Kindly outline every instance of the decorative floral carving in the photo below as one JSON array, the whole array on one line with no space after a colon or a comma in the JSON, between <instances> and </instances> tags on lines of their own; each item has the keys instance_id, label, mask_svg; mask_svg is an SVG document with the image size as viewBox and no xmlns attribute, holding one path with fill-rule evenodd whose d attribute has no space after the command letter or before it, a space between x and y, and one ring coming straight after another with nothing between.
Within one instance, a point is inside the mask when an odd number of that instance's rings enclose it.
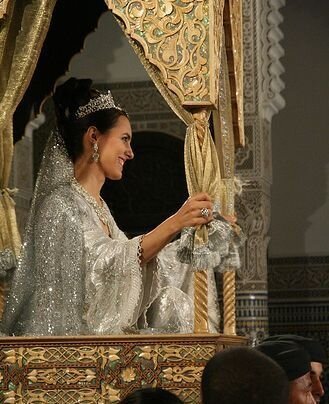
<instances>
[{"instance_id":1,"label":"decorative floral carving","mask_svg":"<svg viewBox=\"0 0 329 404\"><path fill-rule=\"evenodd\" d=\"M19 383L16 390L10 390L6 392L3 393L4 399L4 404L22 404L24 403L23 399L22 390L22 385L23 384Z\"/></svg>"},{"instance_id":2,"label":"decorative floral carving","mask_svg":"<svg viewBox=\"0 0 329 404\"><path fill-rule=\"evenodd\" d=\"M133 368L131 367L129 367L125 369L121 372L121 376L123 380L123 381L129 383L135 380L136 376L136 374Z\"/></svg>"},{"instance_id":3,"label":"decorative floral carving","mask_svg":"<svg viewBox=\"0 0 329 404\"><path fill-rule=\"evenodd\" d=\"M222 25L222 7L218 7L217 1L191 0L178 1L174 0L150 0L146 1L138 0L131 1L123 0L107 0L108 7L124 22L126 32L142 46L147 59L159 69L168 86L179 98L184 105L216 105L215 82L218 74L219 58L218 37L220 32L214 29L215 25L214 18Z\"/></svg>"},{"instance_id":4,"label":"decorative floral carving","mask_svg":"<svg viewBox=\"0 0 329 404\"><path fill-rule=\"evenodd\" d=\"M115 403L119 401L120 401L120 390L111 388L111 387L107 385L108 386L103 385L102 388L102 396L100 400L97 402L100 404L105 404L109 402L111 403Z\"/></svg>"},{"instance_id":5,"label":"decorative floral carving","mask_svg":"<svg viewBox=\"0 0 329 404\"><path fill-rule=\"evenodd\" d=\"M236 207L238 213L239 221L244 231L247 236L247 240L243 250L244 261L242 267L237 271L240 281L243 286L243 289L250 290L254 282L258 282L258 288L263 289L266 285L267 270L266 255L267 247L269 239L267 235L269 227L269 215L270 203L268 195L262 184L257 181L251 181L246 183L241 197L237 198Z\"/></svg>"},{"instance_id":6,"label":"decorative floral carving","mask_svg":"<svg viewBox=\"0 0 329 404\"><path fill-rule=\"evenodd\" d=\"M60 369L53 368L51 369L34 369L27 374L27 379L32 383L60 384L70 385L79 383L84 382L90 382L96 378L96 374L94 370L90 369L76 369L72 368Z\"/></svg>"},{"instance_id":7,"label":"decorative floral carving","mask_svg":"<svg viewBox=\"0 0 329 404\"><path fill-rule=\"evenodd\" d=\"M148 360L150 360L154 355L153 348L152 350L151 346L144 346L146 347L141 347L141 351L142 351L139 355L140 358L144 358Z\"/></svg>"},{"instance_id":8,"label":"decorative floral carving","mask_svg":"<svg viewBox=\"0 0 329 404\"><path fill-rule=\"evenodd\" d=\"M179 383L183 381L188 383L201 382L201 377L203 369L203 367L191 367L185 366L187 367L174 366L176 367L170 367L163 369L164 378L169 381L172 381L176 383Z\"/></svg>"},{"instance_id":9,"label":"decorative floral carving","mask_svg":"<svg viewBox=\"0 0 329 404\"><path fill-rule=\"evenodd\" d=\"M120 360L120 356L118 356L119 351L120 353L120 348L114 348L110 347L106 349L103 348L105 347L100 347L99 349L99 353L102 359L102 369L104 369L108 361L113 362Z\"/></svg>"}]
</instances>

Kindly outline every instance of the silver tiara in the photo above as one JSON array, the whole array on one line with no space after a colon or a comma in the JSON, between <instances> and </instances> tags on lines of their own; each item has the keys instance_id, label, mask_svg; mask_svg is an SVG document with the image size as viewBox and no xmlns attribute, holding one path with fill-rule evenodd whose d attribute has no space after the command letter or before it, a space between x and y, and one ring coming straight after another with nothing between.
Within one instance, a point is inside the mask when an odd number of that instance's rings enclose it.
<instances>
[{"instance_id":1,"label":"silver tiara","mask_svg":"<svg viewBox=\"0 0 329 404\"><path fill-rule=\"evenodd\" d=\"M110 91L109 90L107 94L102 93L96 97L90 99L88 103L86 105L80 106L77 110L75 114L75 118L78 119L90 114L98 111L101 110L113 108L117 108L117 106L116 106L113 98Z\"/></svg>"}]
</instances>

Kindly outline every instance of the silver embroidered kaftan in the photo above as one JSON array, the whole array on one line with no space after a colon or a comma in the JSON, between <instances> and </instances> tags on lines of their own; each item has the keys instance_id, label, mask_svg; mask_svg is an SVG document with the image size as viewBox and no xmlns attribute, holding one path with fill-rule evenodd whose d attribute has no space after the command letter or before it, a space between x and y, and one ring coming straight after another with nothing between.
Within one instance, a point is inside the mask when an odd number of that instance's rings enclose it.
<instances>
[{"instance_id":1,"label":"silver embroidered kaftan","mask_svg":"<svg viewBox=\"0 0 329 404\"><path fill-rule=\"evenodd\" d=\"M129 240L118 228L109 210L107 211L110 222L110 237L105 234L100 221L93 208L86 199L71 186L73 168L66 155L62 142L57 136L53 136L47 146L33 201L20 261L15 273L1 328L4 333L19 335L70 335L93 334L118 334L138 331L145 332L193 332L193 274L189 265L180 263L177 258L177 242L170 244L163 249L154 260L141 268L139 262L138 251L140 236ZM215 284L213 271L209 271L209 327L211 332L217 331L219 319Z\"/></svg>"}]
</instances>

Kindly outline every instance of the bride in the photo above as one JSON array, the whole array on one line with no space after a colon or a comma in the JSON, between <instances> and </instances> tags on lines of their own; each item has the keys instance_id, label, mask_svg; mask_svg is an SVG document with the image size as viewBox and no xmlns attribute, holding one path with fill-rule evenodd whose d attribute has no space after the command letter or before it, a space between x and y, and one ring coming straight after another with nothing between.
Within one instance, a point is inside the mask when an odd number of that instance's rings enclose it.
<instances>
[{"instance_id":1,"label":"bride","mask_svg":"<svg viewBox=\"0 0 329 404\"><path fill-rule=\"evenodd\" d=\"M190 197L177 212L149 233L128 240L118 228L108 208L99 194L106 178L120 181L126 161L134 157L131 146L132 132L127 113L116 105L110 93L102 94L91 87L91 80L79 80L72 78L57 88L53 97L55 105L58 131L51 136L45 152L35 191L20 260L14 275L1 327L3 333L11 335L55 335L116 334L154 329L158 332L193 332L193 274L189 265L179 262L176 254L179 241L169 243L183 229L210 223L213 219L212 213L213 205L208 195L203 193ZM216 291L213 272L209 270L209 329L213 332L217 331L219 319Z\"/></svg>"}]
</instances>

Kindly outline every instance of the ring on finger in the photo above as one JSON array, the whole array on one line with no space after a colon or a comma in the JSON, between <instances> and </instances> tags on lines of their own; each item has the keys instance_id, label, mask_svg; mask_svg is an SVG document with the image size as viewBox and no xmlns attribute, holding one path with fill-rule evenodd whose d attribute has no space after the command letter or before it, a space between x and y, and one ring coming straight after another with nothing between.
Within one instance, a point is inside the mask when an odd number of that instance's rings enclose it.
<instances>
[{"instance_id":1,"label":"ring on finger","mask_svg":"<svg viewBox=\"0 0 329 404\"><path fill-rule=\"evenodd\" d=\"M207 208L202 208L200 209L201 215L203 218L208 218L209 214L209 209Z\"/></svg>"}]
</instances>

